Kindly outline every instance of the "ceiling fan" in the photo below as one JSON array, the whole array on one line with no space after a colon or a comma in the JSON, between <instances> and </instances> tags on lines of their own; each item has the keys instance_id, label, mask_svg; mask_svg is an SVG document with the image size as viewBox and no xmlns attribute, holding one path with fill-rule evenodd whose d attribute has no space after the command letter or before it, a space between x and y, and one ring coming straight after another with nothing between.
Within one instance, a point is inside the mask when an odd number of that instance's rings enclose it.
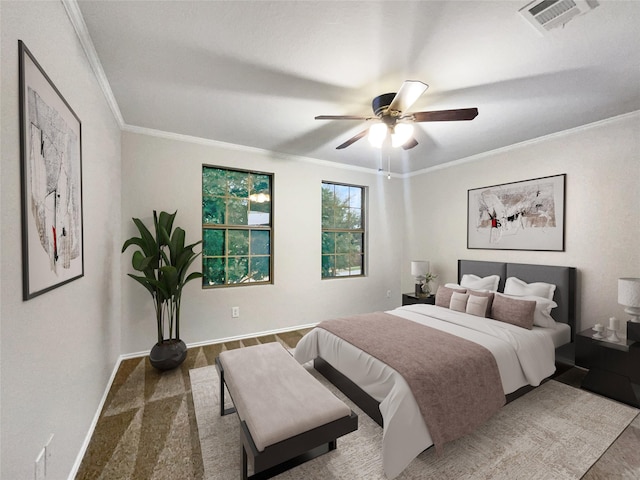
<instances>
[{"instance_id":1,"label":"ceiling fan","mask_svg":"<svg viewBox=\"0 0 640 480\"><path fill-rule=\"evenodd\" d=\"M381 148L389 136L393 147L401 146L405 151L419 145L413 135L413 122L453 121L472 120L478 115L478 108L470 108L447 110L415 112L411 113L407 111L427 89L428 85L420 81L406 80L397 93L387 93L375 97L372 102L374 116L342 115L320 115L315 117L316 120L353 120L376 121L373 125L352 137L337 147L337 149L344 149L368 134L368 138L372 145Z\"/></svg>"}]
</instances>

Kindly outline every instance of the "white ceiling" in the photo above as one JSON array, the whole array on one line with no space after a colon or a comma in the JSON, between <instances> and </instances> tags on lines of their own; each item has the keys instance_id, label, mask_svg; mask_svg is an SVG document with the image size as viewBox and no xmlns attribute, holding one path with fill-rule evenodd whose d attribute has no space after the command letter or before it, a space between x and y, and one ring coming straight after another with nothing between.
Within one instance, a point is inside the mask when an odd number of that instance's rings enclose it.
<instances>
[{"instance_id":1,"label":"white ceiling","mask_svg":"<svg viewBox=\"0 0 640 480\"><path fill-rule=\"evenodd\" d=\"M411 150L395 149L391 154L392 170L403 174L460 159L640 109L640 1L601 0L597 8L542 36L517 13L529 0L493 1L94 1L78 0L78 5L126 126L141 127L294 155L377 169L382 154L363 139L341 151L334 148L367 126L359 121L314 121L316 115L370 114L372 97L397 90L405 79L420 80L431 86L410 111L477 107L480 113L474 121L419 123L416 135L419 145Z\"/></svg>"}]
</instances>

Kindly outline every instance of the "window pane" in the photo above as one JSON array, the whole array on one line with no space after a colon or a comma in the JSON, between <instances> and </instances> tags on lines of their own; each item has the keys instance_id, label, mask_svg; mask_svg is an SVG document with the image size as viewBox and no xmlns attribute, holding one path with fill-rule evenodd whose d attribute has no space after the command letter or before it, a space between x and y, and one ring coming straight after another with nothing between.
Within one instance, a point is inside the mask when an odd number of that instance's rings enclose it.
<instances>
[{"instance_id":1,"label":"window pane","mask_svg":"<svg viewBox=\"0 0 640 480\"><path fill-rule=\"evenodd\" d=\"M228 251L230 256L241 255L247 255L249 252L249 232L245 230L228 230Z\"/></svg>"},{"instance_id":2,"label":"window pane","mask_svg":"<svg viewBox=\"0 0 640 480\"><path fill-rule=\"evenodd\" d=\"M229 283L243 283L248 281L248 263L249 265L248 257L237 257L229 258L227 267Z\"/></svg>"},{"instance_id":3,"label":"window pane","mask_svg":"<svg viewBox=\"0 0 640 480\"><path fill-rule=\"evenodd\" d=\"M335 232L322 232L322 254L331 254L335 253Z\"/></svg>"},{"instance_id":4,"label":"window pane","mask_svg":"<svg viewBox=\"0 0 640 480\"><path fill-rule=\"evenodd\" d=\"M271 204L270 202L258 203L250 202L250 210L248 216L248 225L270 225L270 218Z\"/></svg>"},{"instance_id":5,"label":"window pane","mask_svg":"<svg viewBox=\"0 0 640 480\"><path fill-rule=\"evenodd\" d=\"M353 229L359 229L362 227L361 222L361 213L360 209L349 208L346 214L346 228Z\"/></svg>"},{"instance_id":6,"label":"window pane","mask_svg":"<svg viewBox=\"0 0 640 480\"><path fill-rule=\"evenodd\" d=\"M352 249L351 245L351 241L352 235L347 232L340 232L336 234L336 247L335 251L339 254L349 253Z\"/></svg>"},{"instance_id":7,"label":"window pane","mask_svg":"<svg viewBox=\"0 0 640 480\"><path fill-rule=\"evenodd\" d=\"M350 187L343 185L335 185L335 189L336 203L345 206L349 206L350 192Z\"/></svg>"},{"instance_id":8,"label":"window pane","mask_svg":"<svg viewBox=\"0 0 640 480\"><path fill-rule=\"evenodd\" d=\"M348 257L345 255L336 255L336 276L349 276L349 268Z\"/></svg>"},{"instance_id":9,"label":"window pane","mask_svg":"<svg viewBox=\"0 0 640 480\"><path fill-rule=\"evenodd\" d=\"M271 180L269 175L254 174L252 177L253 183L253 187L251 193L255 193L257 194L262 193L270 196L271 191L270 184L271 184Z\"/></svg>"},{"instance_id":10,"label":"window pane","mask_svg":"<svg viewBox=\"0 0 640 480\"><path fill-rule=\"evenodd\" d=\"M226 171L224 170L213 168L203 168L203 196L222 196L226 195L227 191Z\"/></svg>"},{"instance_id":11,"label":"window pane","mask_svg":"<svg viewBox=\"0 0 640 480\"><path fill-rule=\"evenodd\" d=\"M349 257L348 261L350 269L350 275L362 275L362 255L351 253Z\"/></svg>"},{"instance_id":12,"label":"window pane","mask_svg":"<svg viewBox=\"0 0 640 480\"><path fill-rule=\"evenodd\" d=\"M225 224L225 204L224 199L220 198L203 198L203 224Z\"/></svg>"},{"instance_id":13,"label":"window pane","mask_svg":"<svg viewBox=\"0 0 640 480\"><path fill-rule=\"evenodd\" d=\"M270 231L251 230L251 255L266 255L270 254Z\"/></svg>"},{"instance_id":14,"label":"window pane","mask_svg":"<svg viewBox=\"0 0 640 480\"><path fill-rule=\"evenodd\" d=\"M227 170L226 173L228 183L229 193L232 196L246 198L249 196L249 173L229 170Z\"/></svg>"},{"instance_id":15,"label":"window pane","mask_svg":"<svg viewBox=\"0 0 640 480\"><path fill-rule=\"evenodd\" d=\"M356 252L361 253L363 250L363 234L354 233L352 234L351 235L351 252Z\"/></svg>"},{"instance_id":16,"label":"window pane","mask_svg":"<svg viewBox=\"0 0 640 480\"><path fill-rule=\"evenodd\" d=\"M322 277L331 277L335 276L335 256L331 255L322 255Z\"/></svg>"},{"instance_id":17,"label":"window pane","mask_svg":"<svg viewBox=\"0 0 640 480\"><path fill-rule=\"evenodd\" d=\"M225 262L223 258L203 258L203 286L217 285L221 285L225 283L225 267L224 269Z\"/></svg>"},{"instance_id":18,"label":"window pane","mask_svg":"<svg viewBox=\"0 0 640 480\"><path fill-rule=\"evenodd\" d=\"M219 229L220 230L208 229L203 230L203 256L224 256L225 234L225 230Z\"/></svg>"},{"instance_id":19,"label":"window pane","mask_svg":"<svg viewBox=\"0 0 640 480\"><path fill-rule=\"evenodd\" d=\"M251 276L254 281L269 281L270 277L270 257L251 257Z\"/></svg>"},{"instance_id":20,"label":"window pane","mask_svg":"<svg viewBox=\"0 0 640 480\"><path fill-rule=\"evenodd\" d=\"M228 201L228 214L227 225L248 225L248 210L247 206L249 201L245 199L239 199L230 198Z\"/></svg>"},{"instance_id":21,"label":"window pane","mask_svg":"<svg viewBox=\"0 0 640 480\"><path fill-rule=\"evenodd\" d=\"M350 187L349 192L349 207L360 209L361 207L362 193L362 189L359 187Z\"/></svg>"}]
</instances>

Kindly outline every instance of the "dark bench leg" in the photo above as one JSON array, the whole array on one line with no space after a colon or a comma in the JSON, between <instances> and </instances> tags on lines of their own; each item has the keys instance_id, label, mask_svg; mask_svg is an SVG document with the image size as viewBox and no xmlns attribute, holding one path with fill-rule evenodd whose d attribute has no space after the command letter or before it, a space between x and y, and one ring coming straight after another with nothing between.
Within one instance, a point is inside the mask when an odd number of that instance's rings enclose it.
<instances>
[{"instance_id":1,"label":"dark bench leg","mask_svg":"<svg viewBox=\"0 0 640 480\"><path fill-rule=\"evenodd\" d=\"M242 449L242 480L247 480L248 478L248 462L247 453L243 444L241 451Z\"/></svg>"},{"instance_id":2,"label":"dark bench leg","mask_svg":"<svg viewBox=\"0 0 640 480\"><path fill-rule=\"evenodd\" d=\"M225 385L224 376L224 370L220 362L218 356L215 360L216 367L218 371L220 379L220 396L219 394L220 402L220 416L223 416L234 413L236 412L235 406L227 409L224 408L225 400L224 389Z\"/></svg>"}]
</instances>

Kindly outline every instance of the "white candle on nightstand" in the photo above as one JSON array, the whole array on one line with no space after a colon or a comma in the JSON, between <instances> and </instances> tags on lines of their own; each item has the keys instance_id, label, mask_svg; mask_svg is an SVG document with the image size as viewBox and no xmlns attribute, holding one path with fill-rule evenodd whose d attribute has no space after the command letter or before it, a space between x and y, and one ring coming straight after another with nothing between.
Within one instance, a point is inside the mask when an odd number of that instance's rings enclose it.
<instances>
[{"instance_id":1,"label":"white candle on nightstand","mask_svg":"<svg viewBox=\"0 0 640 480\"><path fill-rule=\"evenodd\" d=\"M610 330L617 331L619 328L619 320L615 317L610 317L609 322L609 328Z\"/></svg>"}]
</instances>

